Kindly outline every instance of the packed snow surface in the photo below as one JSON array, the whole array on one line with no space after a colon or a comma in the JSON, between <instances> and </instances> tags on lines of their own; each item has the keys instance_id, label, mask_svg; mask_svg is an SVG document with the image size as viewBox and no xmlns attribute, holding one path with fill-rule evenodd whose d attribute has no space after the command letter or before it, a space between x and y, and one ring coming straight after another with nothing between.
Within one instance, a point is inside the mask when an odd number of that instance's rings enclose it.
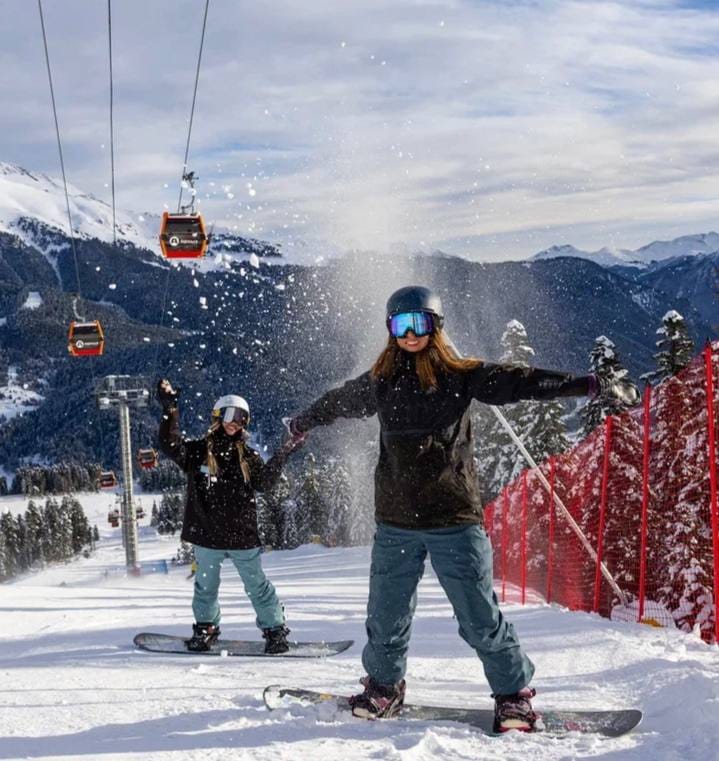
<instances>
[{"instance_id":1,"label":"packed snow surface","mask_svg":"<svg viewBox=\"0 0 719 761\"><path fill-rule=\"evenodd\" d=\"M113 495L79 495L92 522L100 524L102 539L93 557L49 568L0 587L0 607L4 613L0 636L0 759L168 760L226 761L230 759L266 761L387 759L393 761L512 759L553 761L583 758L654 760L715 759L719 742L719 650L678 631L612 621L543 604L503 606L536 665L537 708L642 708L646 717L636 731L616 740L576 734L560 739L514 733L492 739L460 724L393 721L371 723L335 712L332 707L288 707L269 713L260 698L265 685L276 683L351 692L359 686L370 549L309 547L266 553L263 563L286 607L293 638L304 639L356 639L355 646L342 655L325 660L258 659L160 655L133 650L132 636L141 629L186 635L190 631L192 586L186 566L137 578L125 576L119 530L108 529L104 520ZM450 607L429 567L420 588L407 677L410 701L490 708L492 701L477 658L458 636ZM228 637L258 639L254 616L233 568L225 563L221 591L223 634ZM160 537L143 521L140 532L143 561L174 556L178 538ZM0 511L21 509L28 500L3 498Z\"/></svg>"}]
</instances>

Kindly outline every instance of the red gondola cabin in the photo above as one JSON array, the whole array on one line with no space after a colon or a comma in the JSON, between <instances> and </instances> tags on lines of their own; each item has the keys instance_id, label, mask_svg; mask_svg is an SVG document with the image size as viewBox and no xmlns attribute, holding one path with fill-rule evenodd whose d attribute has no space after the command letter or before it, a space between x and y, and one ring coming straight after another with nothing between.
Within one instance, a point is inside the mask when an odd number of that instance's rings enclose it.
<instances>
[{"instance_id":1,"label":"red gondola cabin","mask_svg":"<svg viewBox=\"0 0 719 761\"><path fill-rule=\"evenodd\" d=\"M139 449L137 455L137 460L140 467L144 469L152 469L158 466L158 455L157 451L151 448Z\"/></svg>"},{"instance_id":2,"label":"red gondola cabin","mask_svg":"<svg viewBox=\"0 0 719 761\"><path fill-rule=\"evenodd\" d=\"M79 322L73 321L70 325L68 339L68 351L74 356L91 356L102 355L104 351L104 333L100 322L96 320L87 322Z\"/></svg>"},{"instance_id":3,"label":"red gondola cabin","mask_svg":"<svg viewBox=\"0 0 719 761\"><path fill-rule=\"evenodd\" d=\"M99 478L99 486L102 488L113 488L117 486L118 482L114 472L112 471L101 471Z\"/></svg>"},{"instance_id":4,"label":"red gondola cabin","mask_svg":"<svg viewBox=\"0 0 719 761\"><path fill-rule=\"evenodd\" d=\"M209 238L206 231L202 215L198 214L170 214L164 211L160 235L160 244L163 255L168 259L191 258L201 258L206 254L209 243Z\"/></svg>"}]
</instances>

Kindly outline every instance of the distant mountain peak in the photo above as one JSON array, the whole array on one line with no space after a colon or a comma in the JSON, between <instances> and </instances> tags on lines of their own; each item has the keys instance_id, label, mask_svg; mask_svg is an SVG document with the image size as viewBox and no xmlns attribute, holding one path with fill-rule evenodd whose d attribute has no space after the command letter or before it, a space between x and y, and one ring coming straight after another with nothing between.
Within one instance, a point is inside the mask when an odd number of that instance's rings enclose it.
<instances>
[{"instance_id":1,"label":"distant mountain peak","mask_svg":"<svg viewBox=\"0 0 719 761\"><path fill-rule=\"evenodd\" d=\"M60 234L69 237L67 209L63 183L59 180L41 173L33 173L18 165L0 161L0 231L19 236L26 244L36 246L42 250L46 248L37 237L38 231L43 231L43 238L47 238L47 231L56 231ZM95 238L108 243L113 241L116 234L119 244L128 243L151 251L160 257L158 237L160 226L160 214L142 214L116 210L114 233L112 208L108 203L68 183L68 193L74 237L87 239ZM269 257L282 257L278 247L266 242L241 236L219 228L214 232L215 240L210 253L217 253L226 258Z\"/></svg>"},{"instance_id":2,"label":"distant mountain peak","mask_svg":"<svg viewBox=\"0 0 719 761\"><path fill-rule=\"evenodd\" d=\"M606 267L618 265L645 268L653 262L684 256L693 256L711 253L719 250L719 233L709 232L682 236L669 241L655 241L635 250L604 247L592 252L579 249L569 244L556 245L539 252L531 257L531 261L542 260L561 257L573 257L585 259Z\"/></svg>"}]
</instances>

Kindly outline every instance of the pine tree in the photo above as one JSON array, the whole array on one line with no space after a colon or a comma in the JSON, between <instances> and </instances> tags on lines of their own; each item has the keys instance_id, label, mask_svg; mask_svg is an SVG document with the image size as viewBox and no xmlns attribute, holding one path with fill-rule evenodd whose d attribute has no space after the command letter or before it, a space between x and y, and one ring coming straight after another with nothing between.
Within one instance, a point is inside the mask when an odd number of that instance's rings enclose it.
<instances>
[{"instance_id":1,"label":"pine tree","mask_svg":"<svg viewBox=\"0 0 719 761\"><path fill-rule=\"evenodd\" d=\"M0 534L2 534L4 541L4 572L6 577L12 577L16 575L18 571L18 543L17 526L14 518L10 512L0 515Z\"/></svg>"},{"instance_id":2,"label":"pine tree","mask_svg":"<svg viewBox=\"0 0 719 761\"><path fill-rule=\"evenodd\" d=\"M341 461L329 462L326 468L324 482L327 488L326 500L328 507L327 522L322 533L324 543L330 546L347 546L351 544L350 531L350 518L352 507L352 493L350 477L346 467Z\"/></svg>"},{"instance_id":3,"label":"pine tree","mask_svg":"<svg viewBox=\"0 0 719 761\"><path fill-rule=\"evenodd\" d=\"M618 356L615 345L610 339L603 335L596 338L590 354L590 372L607 381L612 382L625 378L629 372L622 365ZM598 395L595 399L590 399L580 411L580 416L583 422L584 436L588 435L609 415L618 415L626 409L618 400L606 399Z\"/></svg>"},{"instance_id":4,"label":"pine tree","mask_svg":"<svg viewBox=\"0 0 719 761\"><path fill-rule=\"evenodd\" d=\"M477 404L473 419L475 442L475 452L479 480L483 498L486 502L496 498L503 486L514 480L528 465L524 458L494 415L487 407ZM528 400L503 407L503 413L534 459L540 462L552 455L561 453L570 447L562 417L565 411L559 401L536 402ZM535 353L529 344L525 327L516 320L510 320L501 339L502 350L501 363L521 367L529 367Z\"/></svg>"},{"instance_id":5,"label":"pine tree","mask_svg":"<svg viewBox=\"0 0 719 761\"><path fill-rule=\"evenodd\" d=\"M42 513L33 500L30 500L25 514L27 530L27 538L30 555L30 566L36 563L40 563L44 560L43 547L43 518Z\"/></svg>"},{"instance_id":6,"label":"pine tree","mask_svg":"<svg viewBox=\"0 0 719 761\"><path fill-rule=\"evenodd\" d=\"M327 525L328 509L326 497L326 488L324 495L321 480L323 475L322 471L317 465L315 456L311 453L305 456L303 477L301 485L295 499L297 507L296 518L300 543L307 543L312 535L322 536Z\"/></svg>"},{"instance_id":7,"label":"pine tree","mask_svg":"<svg viewBox=\"0 0 719 761\"><path fill-rule=\"evenodd\" d=\"M655 344L659 350L653 357L657 363L657 369L641 376L642 379L654 384L659 383L675 375L689 365L694 352L694 343L690 336L684 318L676 310L669 310L662 319L663 325L655 331L660 337Z\"/></svg>"},{"instance_id":8,"label":"pine tree","mask_svg":"<svg viewBox=\"0 0 719 761\"><path fill-rule=\"evenodd\" d=\"M282 538L284 534L285 514L285 503L290 498L291 492L290 480L283 472L274 487L261 495L262 500L258 500L258 523L263 543L273 547L278 547L282 545Z\"/></svg>"},{"instance_id":9,"label":"pine tree","mask_svg":"<svg viewBox=\"0 0 719 761\"><path fill-rule=\"evenodd\" d=\"M49 562L54 562L62 559L61 552L57 545L57 538L60 533L59 529L61 520L59 513L59 506L56 500L51 498L46 501L43 513L43 524L42 549L44 558Z\"/></svg>"},{"instance_id":10,"label":"pine tree","mask_svg":"<svg viewBox=\"0 0 719 761\"><path fill-rule=\"evenodd\" d=\"M5 537L2 530L2 526L0 523L0 583L11 577L8 570L7 551L7 547Z\"/></svg>"}]
</instances>

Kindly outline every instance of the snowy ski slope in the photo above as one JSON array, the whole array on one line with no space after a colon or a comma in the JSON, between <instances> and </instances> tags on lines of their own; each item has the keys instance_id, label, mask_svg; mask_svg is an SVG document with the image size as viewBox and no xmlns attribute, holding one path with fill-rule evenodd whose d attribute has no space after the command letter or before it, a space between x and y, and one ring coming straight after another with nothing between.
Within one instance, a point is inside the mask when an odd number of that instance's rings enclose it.
<instances>
[{"instance_id":1,"label":"snowy ski slope","mask_svg":"<svg viewBox=\"0 0 719 761\"><path fill-rule=\"evenodd\" d=\"M157 655L132 650L132 635L141 629L180 633L190 631L192 586L185 567L171 569L169 574L126 578L118 530L104 529L109 496L102 494L80 496L92 521L99 524L103 538L94 557L47 569L0 588L0 685L0 759L168 760L312 760L467 761L471 759L657 759L716 759L719 746L719 650L678 632L615 622L538 603L504 607L537 665L537 708L640 707L645 713L644 723L633 734L614 740L578 735L559 740L519 733L491 739L460 725L399 722L370 723L335 714L330 706L265 711L261 698L263 686L274 683L351 691L362 672L360 660L369 559L369 548L329 549L315 546L265 554L265 566L287 608L290 626L297 638L355 638L354 648L325 662ZM421 584L410 655L407 692L412 701L490 707L491 700L476 657L458 637L449 605L430 570ZM222 591L224 634L234 637L257 638L252 611L230 566L225 564ZM177 539L159 537L147 526L141 528L141 558L149 560L174 556ZM0 511L22 509L23 499L0 499ZM153 498L144 497L148 512Z\"/></svg>"}]
</instances>

